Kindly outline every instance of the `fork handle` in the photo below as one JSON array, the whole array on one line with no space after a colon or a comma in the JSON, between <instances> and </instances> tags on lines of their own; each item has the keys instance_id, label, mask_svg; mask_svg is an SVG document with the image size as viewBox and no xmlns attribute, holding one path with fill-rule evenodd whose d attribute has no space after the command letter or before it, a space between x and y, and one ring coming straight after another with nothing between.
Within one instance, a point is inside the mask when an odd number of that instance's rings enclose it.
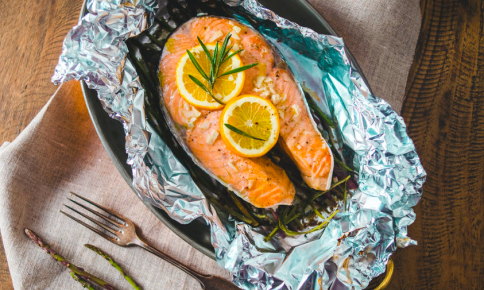
<instances>
[{"instance_id":1,"label":"fork handle","mask_svg":"<svg viewBox=\"0 0 484 290\"><path fill-rule=\"evenodd\" d=\"M205 288L205 284L204 286L203 280L210 277L212 275L208 275L202 274L183 264L175 259L151 246L149 244L142 240L138 237L138 239L132 244L134 244L146 250L168 262L182 270L189 275L197 280L201 285L204 290Z\"/></svg>"}]
</instances>

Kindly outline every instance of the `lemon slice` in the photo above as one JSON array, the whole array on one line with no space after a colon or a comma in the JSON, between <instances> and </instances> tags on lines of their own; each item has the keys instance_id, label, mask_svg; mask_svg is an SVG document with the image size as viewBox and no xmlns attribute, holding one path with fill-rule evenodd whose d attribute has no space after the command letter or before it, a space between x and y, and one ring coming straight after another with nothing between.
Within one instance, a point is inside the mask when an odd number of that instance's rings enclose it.
<instances>
[{"instance_id":1,"label":"lemon slice","mask_svg":"<svg viewBox=\"0 0 484 290\"><path fill-rule=\"evenodd\" d=\"M250 95L243 95L230 101L225 107L220 116L220 128L221 136L227 147L237 155L245 157L259 157L267 153L277 142L280 128L279 117L276 107L270 101L258 96Z\"/></svg>"},{"instance_id":2,"label":"lemon slice","mask_svg":"<svg viewBox=\"0 0 484 290\"><path fill-rule=\"evenodd\" d=\"M189 78L189 74L193 76L210 89L208 82L201 75L190 59L188 53L185 53L180 59L177 65L176 72L176 82L178 90L182 96L189 104L202 109L215 110L220 109L224 106L217 102L205 91L193 81ZM243 87L245 79L245 72L240 72L220 77L216 79L212 92L213 95L224 103L226 103L231 99L239 95ZM209 75L211 66L210 61L200 45L190 49L190 51L206 74ZM234 55L221 65L219 69L218 76L233 69L243 66L243 63L238 55ZM216 45L205 45L212 56ZM231 50L229 54L234 53ZM219 43L219 51L221 46Z\"/></svg>"}]
</instances>

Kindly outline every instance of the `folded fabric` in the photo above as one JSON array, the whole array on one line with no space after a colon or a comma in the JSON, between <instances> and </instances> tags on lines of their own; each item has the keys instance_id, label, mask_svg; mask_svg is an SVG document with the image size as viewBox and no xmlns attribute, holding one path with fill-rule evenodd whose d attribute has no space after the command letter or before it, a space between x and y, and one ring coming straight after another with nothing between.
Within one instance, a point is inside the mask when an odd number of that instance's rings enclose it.
<instances>
[{"instance_id":1,"label":"folded fabric","mask_svg":"<svg viewBox=\"0 0 484 290\"><path fill-rule=\"evenodd\" d=\"M133 220L142 230L143 236L156 247L186 264L203 273L217 274L229 278L229 274L218 267L217 263L190 246L165 226L143 204L117 171L104 149L94 129L85 105L79 83L72 81L62 85L42 110L16 140L2 148L0 152L0 205L0 228L9 267L15 289L81 289L63 266L57 263L24 235L23 228L32 229L56 250L76 265L106 280L119 289L129 289L129 285L118 272L101 257L83 246L87 243L95 245L109 254L145 289L199 289L198 282L170 264L139 248L121 248L111 243L60 213L70 191L76 192Z\"/></svg>"},{"instance_id":2,"label":"folded fabric","mask_svg":"<svg viewBox=\"0 0 484 290\"><path fill-rule=\"evenodd\" d=\"M405 1L399 0L356 0L308 0L323 16L344 40L346 45L354 56L366 77L374 94L388 102L396 112L400 112L404 97L408 73L412 63L419 34L421 23L420 0Z\"/></svg>"}]
</instances>

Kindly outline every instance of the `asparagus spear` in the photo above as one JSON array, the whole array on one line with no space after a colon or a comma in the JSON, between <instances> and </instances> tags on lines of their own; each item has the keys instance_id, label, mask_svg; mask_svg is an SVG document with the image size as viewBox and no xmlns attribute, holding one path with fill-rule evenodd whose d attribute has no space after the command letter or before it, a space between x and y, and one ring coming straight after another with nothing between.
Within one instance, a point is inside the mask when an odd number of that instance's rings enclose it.
<instances>
[{"instance_id":1,"label":"asparagus spear","mask_svg":"<svg viewBox=\"0 0 484 290\"><path fill-rule=\"evenodd\" d=\"M124 272L124 270L108 255L100 249L94 246L89 244L85 244L84 246L98 254L108 261L111 265L119 271L123 276L132 286L135 290L141 290L142 288L136 284L136 282Z\"/></svg>"},{"instance_id":2,"label":"asparagus spear","mask_svg":"<svg viewBox=\"0 0 484 290\"><path fill-rule=\"evenodd\" d=\"M170 32L171 32L175 29L169 25L162 17L156 17L153 19L165 29Z\"/></svg>"},{"instance_id":3,"label":"asparagus spear","mask_svg":"<svg viewBox=\"0 0 484 290\"><path fill-rule=\"evenodd\" d=\"M36 244L50 255L57 261L69 269L79 278L83 281L81 283L84 287L84 281L93 282L97 284L103 288L107 290L116 290L116 288L108 283L91 274L84 271L85 270L74 265L67 260L56 252L50 248L50 246L43 241L39 236L32 231L28 229L24 229L25 234Z\"/></svg>"},{"instance_id":4,"label":"asparagus spear","mask_svg":"<svg viewBox=\"0 0 484 290\"><path fill-rule=\"evenodd\" d=\"M89 282L83 279L78 275L73 272L70 273L73 279L78 282L85 288L91 290L95 290L89 283Z\"/></svg>"}]
</instances>

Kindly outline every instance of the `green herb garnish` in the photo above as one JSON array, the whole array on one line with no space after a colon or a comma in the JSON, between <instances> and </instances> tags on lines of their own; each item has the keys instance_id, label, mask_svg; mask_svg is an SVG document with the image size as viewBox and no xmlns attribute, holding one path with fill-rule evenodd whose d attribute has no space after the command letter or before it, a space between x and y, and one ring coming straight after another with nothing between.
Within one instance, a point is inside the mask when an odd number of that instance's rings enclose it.
<instances>
[{"instance_id":1,"label":"green herb garnish","mask_svg":"<svg viewBox=\"0 0 484 290\"><path fill-rule=\"evenodd\" d=\"M344 203L344 210L347 211L348 209L347 204L348 194L347 187L347 183L345 183L344 186L344 199L343 197Z\"/></svg>"},{"instance_id":2,"label":"green herb garnish","mask_svg":"<svg viewBox=\"0 0 484 290\"><path fill-rule=\"evenodd\" d=\"M251 224L254 226L258 226L258 222L254 219L250 213L238 199L236 195L231 191L229 191L229 194L232 199L237 207L242 213L245 216L251 220L252 222Z\"/></svg>"},{"instance_id":3,"label":"green herb garnish","mask_svg":"<svg viewBox=\"0 0 484 290\"><path fill-rule=\"evenodd\" d=\"M338 210L336 210L327 218L320 224L312 229L311 229L307 231L299 232L293 231L288 228L287 227L281 219L279 219L279 227L287 234L285 235L292 236L299 235L308 234L323 228L324 227L326 227L334 216L340 211Z\"/></svg>"},{"instance_id":4,"label":"green herb garnish","mask_svg":"<svg viewBox=\"0 0 484 290\"><path fill-rule=\"evenodd\" d=\"M327 123L331 128L335 128L335 126L333 122L330 118L326 116L311 97L306 97L306 99L310 108L314 110L317 113L315 114L323 120L320 121L323 121Z\"/></svg>"},{"instance_id":5,"label":"green herb garnish","mask_svg":"<svg viewBox=\"0 0 484 290\"><path fill-rule=\"evenodd\" d=\"M290 236L296 235L307 234L316 231L325 227L334 216L339 210L337 210L331 214L327 219L319 211L314 204L315 200L326 193L331 191L335 189L339 186L344 184L346 186L347 181L352 177L349 174L347 177L333 184L332 184L331 188L325 191L318 191L314 190L315 194L311 196L304 200L299 204L291 206L293 208L286 207L282 210L279 216L275 227L269 235L264 239L266 242L272 239L276 235L279 230L281 230ZM311 206L314 213L321 218L325 220L320 224L311 230L298 232L290 230L287 225L292 222L304 215L304 212L307 206Z\"/></svg>"},{"instance_id":6,"label":"green herb garnish","mask_svg":"<svg viewBox=\"0 0 484 290\"><path fill-rule=\"evenodd\" d=\"M245 137L246 137L261 141L267 141L267 140L255 137L233 126L229 124L225 123L224 122L224 126L231 130L232 131L236 133Z\"/></svg>"},{"instance_id":7,"label":"green herb garnish","mask_svg":"<svg viewBox=\"0 0 484 290\"><path fill-rule=\"evenodd\" d=\"M207 74L203 69L189 50L186 51L191 61L195 67L202 77L204 79L208 82L209 88L208 88L199 80L193 76L189 75L190 79L197 85L203 89L208 94L217 102L223 105L225 105L222 101L215 97L212 92L216 81L220 77L241 72L251 68L259 64L257 63L247 65L233 69L220 75L219 74L219 70L222 64L235 55L243 51L243 49L238 50L229 55L229 53L233 46L227 48L228 43L231 37L230 32L225 38L219 51L219 43L217 42L212 56L206 46L199 37L197 37L198 41L209 60L210 64L210 72Z\"/></svg>"}]
</instances>

